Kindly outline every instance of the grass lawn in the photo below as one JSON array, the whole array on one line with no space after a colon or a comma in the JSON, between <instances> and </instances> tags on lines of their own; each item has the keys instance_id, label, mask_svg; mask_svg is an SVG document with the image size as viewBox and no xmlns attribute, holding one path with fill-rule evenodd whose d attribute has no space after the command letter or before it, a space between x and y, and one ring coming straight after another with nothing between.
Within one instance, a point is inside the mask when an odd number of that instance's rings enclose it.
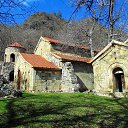
<instances>
[{"instance_id":1,"label":"grass lawn","mask_svg":"<svg viewBox=\"0 0 128 128\"><path fill-rule=\"evenodd\" d=\"M24 93L22 98L9 99L5 99L1 98L0 101L0 128L8 128L12 127L23 128L41 128L39 127L46 128L127 128L128 126L128 98L117 99L111 98L101 97L90 94L80 93L38 93L34 94L30 93Z\"/></svg>"}]
</instances>

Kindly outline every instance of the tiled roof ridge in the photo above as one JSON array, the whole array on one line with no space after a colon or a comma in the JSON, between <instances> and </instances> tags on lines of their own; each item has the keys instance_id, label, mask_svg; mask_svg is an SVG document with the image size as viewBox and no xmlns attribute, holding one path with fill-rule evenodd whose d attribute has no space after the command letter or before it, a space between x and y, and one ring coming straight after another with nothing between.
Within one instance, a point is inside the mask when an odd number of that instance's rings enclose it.
<instances>
[{"instance_id":1,"label":"tiled roof ridge","mask_svg":"<svg viewBox=\"0 0 128 128\"><path fill-rule=\"evenodd\" d=\"M74 45L76 46L72 45L69 45L62 42L58 40L56 40L52 38L47 37L43 37L43 38L52 43L63 44L68 46L77 47L83 49L88 50L92 49L88 46L86 45ZM98 52L102 50L97 49L93 49L93 51Z\"/></svg>"},{"instance_id":2,"label":"tiled roof ridge","mask_svg":"<svg viewBox=\"0 0 128 128\"><path fill-rule=\"evenodd\" d=\"M67 60L65 59L69 60L68 59L70 60L79 61L90 63L91 63L92 59L92 58L83 57L79 56L72 55L61 53L54 53L54 55L56 55L60 57L62 57L60 58ZM73 57L73 58L72 59L72 57Z\"/></svg>"},{"instance_id":3,"label":"tiled roof ridge","mask_svg":"<svg viewBox=\"0 0 128 128\"><path fill-rule=\"evenodd\" d=\"M14 47L18 47L26 49L26 48L19 43L17 42L12 43L8 44L8 46Z\"/></svg>"},{"instance_id":4,"label":"tiled roof ridge","mask_svg":"<svg viewBox=\"0 0 128 128\"><path fill-rule=\"evenodd\" d=\"M92 58L85 57L79 56L81 55L76 55L68 53L54 53L54 54L58 55L57 54L61 55L65 55L74 57L78 57L90 59Z\"/></svg>"},{"instance_id":5,"label":"tiled roof ridge","mask_svg":"<svg viewBox=\"0 0 128 128\"><path fill-rule=\"evenodd\" d=\"M93 58L83 57L79 55L70 54L66 53L54 53L56 54L60 54L69 56L78 57L89 59L91 59Z\"/></svg>"}]
</instances>

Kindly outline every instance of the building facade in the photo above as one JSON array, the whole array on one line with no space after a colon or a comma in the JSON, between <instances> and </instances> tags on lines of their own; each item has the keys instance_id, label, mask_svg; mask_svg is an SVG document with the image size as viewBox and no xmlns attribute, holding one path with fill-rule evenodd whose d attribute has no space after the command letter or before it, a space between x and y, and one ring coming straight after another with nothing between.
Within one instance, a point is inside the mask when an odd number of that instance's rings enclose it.
<instances>
[{"instance_id":1,"label":"building facade","mask_svg":"<svg viewBox=\"0 0 128 128\"><path fill-rule=\"evenodd\" d=\"M24 47L18 43L11 44L6 48L5 53L5 63L13 63L14 69L10 76L15 76L11 79L16 90L24 90L30 92L78 92L78 91L82 92L88 90L92 90L98 95L112 96L116 96L120 97L128 95L128 66L127 68L128 62L128 44L120 42L114 40L111 42L102 50L97 54L97 50L94 50L95 57L90 59L90 48L83 46L76 46L66 45L61 42L60 41L45 37L41 37L38 42L33 54L27 53Z\"/></svg>"},{"instance_id":2,"label":"building facade","mask_svg":"<svg viewBox=\"0 0 128 128\"><path fill-rule=\"evenodd\" d=\"M128 45L124 43L113 40L112 42L108 44L105 48L94 57L92 62L94 74L94 86L95 92L99 95L109 95L109 96L113 95L121 97L121 96L128 95Z\"/></svg>"},{"instance_id":3,"label":"building facade","mask_svg":"<svg viewBox=\"0 0 128 128\"><path fill-rule=\"evenodd\" d=\"M25 48L19 44L17 43L12 44L7 47L5 51L5 61L14 63L14 85L15 89L20 90L25 90L29 92L60 92L76 92L80 91L93 90L93 72L91 63L90 63L92 59L88 58L90 55L89 50L87 47L83 47L79 46L80 47L69 46L62 43L60 41L45 37L41 37L34 51L34 54L30 54L26 53Z\"/></svg>"}]
</instances>

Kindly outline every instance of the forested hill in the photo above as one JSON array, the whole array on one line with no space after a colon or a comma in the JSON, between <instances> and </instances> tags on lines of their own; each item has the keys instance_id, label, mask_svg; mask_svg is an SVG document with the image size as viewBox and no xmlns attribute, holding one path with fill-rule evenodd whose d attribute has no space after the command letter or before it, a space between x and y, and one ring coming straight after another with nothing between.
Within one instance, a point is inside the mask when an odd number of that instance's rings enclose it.
<instances>
[{"instance_id":1,"label":"forested hill","mask_svg":"<svg viewBox=\"0 0 128 128\"><path fill-rule=\"evenodd\" d=\"M42 36L46 36L52 38L54 38L60 40L65 43L70 43L74 45L77 44L88 45L89 39L90 38L89 33L93 23L91 19L84 19L80 21L72 21L68 22L63 19L60 12L56 13L48 14L43 12L39 12L32 15L27 19L25 21L22 25L14 25L10 26L0 25L0 43L1 53L3 56L4 50L9 43L18 42L22 44L26 47L29 52L32 52L36 45L41 35ZM92 36L93 47L96 48L98 48L106 46L108 38L108 29L98 24L95 24L95 25ZM127 38L127 33L125 33L117 28L114 30L115 36L116 34L115 39L122 41L125 41Z\"/></svg>"},{"instance_id":2,"label":"forested hill","mask_svg":"<svg viewBox=\"0 0 128 128\"><path fill-rule=\"evenodd\" d=\"M26 19L24 23L19 25L6 26L2 24L0 26L0 43L1 53L3 56L4 52L4 51L7 46L7 44L15 42L18 42L22 44L26 47L28 51L32 52L40 37L41 36L45 36L49 37L54 38L57 32L58 31L62 30L62 28L66 23L67 22L63 20L60 13L59 12L55 14L56 13L48 14L47 14L43 12L39 12L32 15L27 19Z\"/></svg>"},{"instance_id":3,"label":"forested hill","mask_svg":"<svg viewBox=\"0 0 128 128\"><path fill-rule=\"evenodd\" d=\"M29 29L31 29L39 31L45 36L54 37L54 32L56 31L60 31L58 30L62 29L62 27L65 23L66 25L66 21L63 20L60 13L58 12L56 15L55 13L49 14L42 12L37 12L39 13L34 14L31 16L24 22L23 27Z\"/></svg>"}]
</instances>

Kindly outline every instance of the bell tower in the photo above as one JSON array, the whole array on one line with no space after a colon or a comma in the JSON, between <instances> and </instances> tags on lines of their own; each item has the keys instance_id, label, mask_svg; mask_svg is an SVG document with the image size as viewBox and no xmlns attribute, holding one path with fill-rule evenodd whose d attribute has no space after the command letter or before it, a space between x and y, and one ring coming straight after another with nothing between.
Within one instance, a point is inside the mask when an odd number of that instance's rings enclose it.
<instances>
[{"instance_id":1,"label":"bell tower","mask_svg":"<svg viewBox=\"0 0 128 128\"><path fill-rule=\"evenodd\" d=\"M15 63L18 57L19 52L23 52L22 53L26 51L26 48L19 43L16 42L16 43L9 44L7 48L5 50L4 58L4 62L11 62Z\"/></svg>"}]
</instances>

